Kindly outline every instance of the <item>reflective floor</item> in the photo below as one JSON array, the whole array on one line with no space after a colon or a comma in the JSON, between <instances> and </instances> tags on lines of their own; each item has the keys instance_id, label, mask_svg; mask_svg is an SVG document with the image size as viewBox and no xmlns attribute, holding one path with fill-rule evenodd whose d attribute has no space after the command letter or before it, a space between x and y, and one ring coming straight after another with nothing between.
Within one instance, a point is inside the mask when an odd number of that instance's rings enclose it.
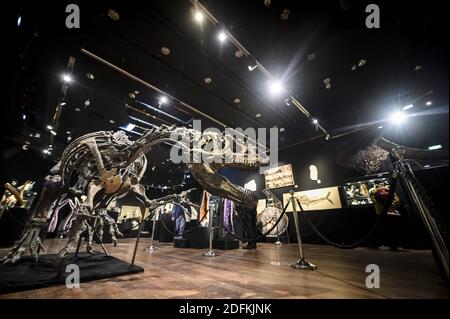
<instances>
[{"instance_id":1,"label":"reflective floor","mask_svg":"<svg viewBox=\"0 0 450 319\"><path fill-rule=\"evenodd\" d=\"M217 257L208 257L202 256L207 250L173 248L171 244L157 244L159 250L150 253L145 249L149 244L149 238L142 239L135 263L145 268L143 273L85 283L78 289L69 289L64 286L56 286L29 291L0 295L0 298L316 298L449 298L448 288L440 277L430 251L402 251L396 252L363 248L351 250L340 250L330 246L305 245L304 249L307 259L317 265L318 269L314 271L295 270L289 265L298 259L298 248L295 244L279 246L272 244L258 244L257 251L238 250L216 251ZM135 239L122 239L117 247L105 245L111 255L127 261L131 261ZM380 288L366 288L366 266L370 264L377 264L380 270ZM46 252L55 253L66 242L54 239L45 242ZM1 248L0 255L4 255L7 250ZM98 244L95 249L100 250Z\"/></svg>"}]
</instances>

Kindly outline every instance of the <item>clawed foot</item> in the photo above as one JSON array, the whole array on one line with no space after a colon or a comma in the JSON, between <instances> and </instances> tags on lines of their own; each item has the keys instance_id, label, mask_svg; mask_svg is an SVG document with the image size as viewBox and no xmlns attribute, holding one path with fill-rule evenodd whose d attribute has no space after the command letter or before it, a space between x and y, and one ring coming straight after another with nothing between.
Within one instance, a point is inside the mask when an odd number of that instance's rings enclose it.
<instances>
[{"instance_id":1,"label":"clawed foot","mask_svg":"<svg viewBox=\"0 0 450 319\"><path fill-rule=\"evenodd\" d=\"M27 225L21 237L10 250L7 255L1 258L0 261L5 264L9 263L13 264L19 261L25 252L29 250L32 256L37 263L40 251L43 250L42 241L41 243L40 235L41 231L46 223L46 219L37 218L33 218Z\"/></svg>"}]
</instances>

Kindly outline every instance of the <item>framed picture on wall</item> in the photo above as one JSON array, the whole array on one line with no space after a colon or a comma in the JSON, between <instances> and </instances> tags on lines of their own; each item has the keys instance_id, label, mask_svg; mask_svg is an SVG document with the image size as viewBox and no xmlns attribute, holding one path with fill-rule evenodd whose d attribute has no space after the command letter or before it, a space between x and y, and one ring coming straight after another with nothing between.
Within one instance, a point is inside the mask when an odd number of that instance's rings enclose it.
<instances>
[{"instance_id":1,"label":"framed picture on wall","mask_svg":"<svg viewBox=\"0 0 450 319\"><path fill-rule=\"evenodd\" d=\"M309 190L295 192L294 196L299 200L302 207L304 211L310 211L327 210L338 209L342 208L342 206L339 191L339 187L332 187ZM283 205L287 204L290 197L290 193L283 193ZM290 203L285 211L292 212L293 210L292 206Z\"/></svg>"},{"instance_id":2,"label":"framed picture on wall","mask_svg":"<svg viewBox=\"0 0 450 319\"><path fill-rule=\"evenodd\" d=\"M293 174L292 165L290 164L285 165L269 169L264 172L265 178L265 185L266 189L271 189L284 187L291 186L295 185Z\"/></svg>"},{"instance_id":3,"label":"framed picture on wall","mask_svg":"<svg viewBox=\"0 0 450 319\"><path fill-rule=\"evenodd\" d=\"M367 206L374 205L370 197L369 192L372 188L382 186L389 186L389 179L387 174L379 174L381 175L367 177L366 179L362 178L360 180L344 182L342 187L345 200L347 207L356 207Z\"/></svg>"}]
</instances>

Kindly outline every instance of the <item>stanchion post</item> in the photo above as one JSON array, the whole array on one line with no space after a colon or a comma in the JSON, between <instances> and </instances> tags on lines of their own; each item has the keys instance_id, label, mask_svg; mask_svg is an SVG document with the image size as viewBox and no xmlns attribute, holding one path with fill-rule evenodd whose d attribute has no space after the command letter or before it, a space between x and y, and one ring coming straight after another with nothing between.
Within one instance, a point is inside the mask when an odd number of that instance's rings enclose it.
<instances>
[{"instance_id":1,"label":"stanchion post","mask_svg":"<svg viewBox=\"0 0 450 319\"><path fill-rule=\"evenodd\" d=\"M159 248L153 244L154 242L154 236L156 227L156 223L159 217L159 209L156 209L152 227L152 232L151 236L150 245L148 248L148 251L151 252L157 251Z\"/></svg>"},{"instance_id":2,"label":"stanchion post","mask_svg":"<svg viewBox=\"0 0 450 319\"><path fill-rule=\"evenodd\" d=\"M209 248L208 252L204 253L203 256L210 257L215 257L216 255L216 254L212 248L213 232L213 211L210 207L208 210L208 217L209 239Z\"/></svg>"},{"instance_id":3,"label":"stanchion post","mask_svg":"<svg viewBox=\"0 0 450 319\"><path fill-rule=\"evenodd\" d=\"M294 268L302 270L316 270L317 266L307 261L304 256L302 245L301 235L300 230L300 226L296 202L296 198L294 196L295 193L292 189L290 192L290 200L293 210L294 219L299 250L300 258L301 259L290 265ZM301 211L302 211L300 203L299 202L299 207Z\"/></svg>"}]
</instances>

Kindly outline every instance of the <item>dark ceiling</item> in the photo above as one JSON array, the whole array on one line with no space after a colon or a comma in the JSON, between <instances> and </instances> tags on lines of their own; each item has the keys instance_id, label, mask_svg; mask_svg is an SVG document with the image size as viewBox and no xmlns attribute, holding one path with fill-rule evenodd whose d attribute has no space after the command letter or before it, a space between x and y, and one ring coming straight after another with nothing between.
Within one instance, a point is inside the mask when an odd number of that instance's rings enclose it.
<instances>
[{"instance_id":1,"label":"dark ceiling","mask_svg":"<svg viewBox=\"0 0 450 319\"><path fill-rule=\"evenodd\" d=\"M280 147L285 149L323 135L297 108L284 102L288 92L302 103L334 137L372 126L383 126L380 133L399 141L398 131L385 121L392 112L410 104L415 106L407 111L412 115L401 134L402 140L407 135L408 144L417 148L439 143L448 149L448 19L444 1L429 1L424 6L408 1L378 1L381 11L381 29L367 29L365 7L374 1L290 1L272 0L268 7L263 0L245 0L199 1L220 21L221 27L205 21L200 25L193 20L191 3L187 0L154 1L80 1L81 29L67 29L64 25L66 1L47 7L34 4L18 4L7 20L14 42L10 55L14 79L10 92L12 110L23 110L17 114L11 110L16 129L25 127L27 131L40 130L43 136L35 144L42 148L49 138L46 128L61 97L62 77L70 56L74 57L73 78L65 97L60 126L54 144L65 144L69 135L73 138L93 130L111 130L134 122L136 133L152 124L168 124L187 125L194 119L202 119L204 127L213 126L221 128L217 121L231 127L277 127L285 129L280 134ZM224 27L270 72L285 83L287 93L275 98L268 94L266 77L257 69L250 72L247 67L255 62L248 58L235 56L236 49L228 40L221 44L217 41L217 32ZM83 48L178 99L160 107L157 102L161 94L83 53ZM152 164L163 162L166 150L162 149ZM280 13L285 9L290 10L289 20L281 20ZM107 13L111 8L121 17L114 21ZM161 47L167 47L172 52L167 56L162 54ZM328 78L332 88L326 89L323 81ZM15 25L18 15L22 18L20 26ZM186 103L197 110L181 105L179 101ZM88 79L87 73L93 74L96 79ZM204 83L207 77L211 78L211 83Z\"/></svg>"}]
</instances>

